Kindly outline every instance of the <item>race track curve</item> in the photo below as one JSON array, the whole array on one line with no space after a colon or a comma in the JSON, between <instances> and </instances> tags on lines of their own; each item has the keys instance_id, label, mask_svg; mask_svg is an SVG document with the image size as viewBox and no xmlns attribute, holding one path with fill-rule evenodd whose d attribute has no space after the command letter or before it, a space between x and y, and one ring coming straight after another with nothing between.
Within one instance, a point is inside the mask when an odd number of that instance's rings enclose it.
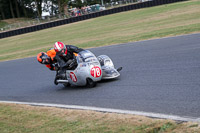
<instances>
[{"instance_id":1,"label":"race track curve","mask_svg":"<svg viewBox=\"0 0 200 133\"><path fill-rule=\"evenodd\" d=\"M0 62L0 101L11 101L30 102L59 104L88 106L106 108L140 111L166 114L199 118L200 116L200 34L192 34L188 35L136 42L89 49L96 55L106 54L112 59L116 67L122 66L121 77L116 80L99 82L95 88L79 87L73 87L65 88L61 85L56 86L53 82L55 74L55 72L49 70L44 66L38 63L35 57L10 61Z\"/></svg>"}]
</instances>

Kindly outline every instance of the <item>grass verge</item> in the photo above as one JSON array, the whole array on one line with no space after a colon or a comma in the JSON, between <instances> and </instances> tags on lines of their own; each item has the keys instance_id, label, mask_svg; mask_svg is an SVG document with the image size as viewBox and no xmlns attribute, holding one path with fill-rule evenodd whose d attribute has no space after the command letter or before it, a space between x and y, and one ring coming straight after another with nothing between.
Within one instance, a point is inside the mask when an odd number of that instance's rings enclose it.
<instances>
[{"instance_id":1,"label":"grass verge","mask_svg":"<svg viewBox=\"0 0 200 133\"><path fill-rule=\"evenodd\" d=\"M152 119L147 117L124 114L106 113L91 111L76 110L55 108L53 107L40 107L25 105L8 104L0 103L0 132L5 133L30 133L28 132L34 133L49 132L58 133L64 133L62 132L71 133L131 133L162 133L166 132L171 133L171 132L176 133L196 133L200 132L200 127L198 123L186 122L177 124L179 123L171 120L157 119Z\"/></svg>"},{"instance_id":2,"label":"grass verge","mask_svg":"<svg viewBox=\"0 0 200 133\"><path fill-rule=\"evenodd\" d=\"M0 20L0 29L7 25L8 23Z\"/></svg>"},{"instance_id":3,"label":"grass verge","mask_svg":"<svg viewBox=\"0 0 200 133\"><path fill-rule=\"evenodd\" d=\"M21 58L25 57L36 56L38 52L47 50L52 47L56 41L61 41L66 44L70 44L78 46L84 48L93 47L97 47L107 45L118 44L136 41L169 36L174 36L184 34L195 33L200 32L200 0L190 0L187 1L147 8L125 12L109 15L79 22L65 25L48 29L30 33L7 38L0 39L0 61Z\"/></svg>"}]
</instances>

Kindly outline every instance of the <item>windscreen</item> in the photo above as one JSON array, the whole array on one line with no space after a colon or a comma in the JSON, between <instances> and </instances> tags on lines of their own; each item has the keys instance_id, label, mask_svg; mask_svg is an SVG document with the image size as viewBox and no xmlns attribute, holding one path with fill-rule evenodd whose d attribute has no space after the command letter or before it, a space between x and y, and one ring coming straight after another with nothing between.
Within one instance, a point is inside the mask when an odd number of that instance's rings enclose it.
<instances>
[{"instance_id":1,"label":"windscreen","mask_svg":"<svg viewBox=\"0 0 200 133\"><path fill-rule=\"evenodd\" d=\"M85 51L82 51L78 54L77 59L78 63L87 62L93 62L98 61L94 54L87 50L83 50Z\"/></svg>"}]
</instances>

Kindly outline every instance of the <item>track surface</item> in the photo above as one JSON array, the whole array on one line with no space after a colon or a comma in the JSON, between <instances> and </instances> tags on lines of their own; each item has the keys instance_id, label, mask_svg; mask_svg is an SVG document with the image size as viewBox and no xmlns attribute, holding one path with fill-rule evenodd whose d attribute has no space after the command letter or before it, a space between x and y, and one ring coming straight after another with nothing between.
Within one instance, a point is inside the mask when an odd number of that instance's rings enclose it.
<instances>
[{"instance_id":1,"label":"track surface","mask_svg":"<svg viewBox=\"0 0 200 133\"><path fill-rule=\"evenodd\" d=\"M139 42L89 49L96 54L94 55L106 54L112 59L116 67L123 66L120 79L100 82L95 88L77 87L73 87L65 88L61 85L55 86L53 83L55 72L49 70L44 66L37 62L36 57L10 61L0 62L0 100L6 101L34 102L73 105L92 106L97 107L118 109L150 112L198 118L200 117L200 34L191 34L193 35L188 35L169 38L165 38Z\"/></svg>"}]
</instances>

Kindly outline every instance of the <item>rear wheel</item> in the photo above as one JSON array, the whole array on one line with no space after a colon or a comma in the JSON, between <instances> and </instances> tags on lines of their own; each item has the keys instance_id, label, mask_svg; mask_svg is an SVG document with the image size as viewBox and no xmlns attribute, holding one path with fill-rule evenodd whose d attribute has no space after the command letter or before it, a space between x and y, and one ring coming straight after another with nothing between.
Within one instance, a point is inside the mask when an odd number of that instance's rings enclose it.
<instances>
[{"instance_id":1,"label":"rear wheel","mask_svg":"<svg viewBox=\"0 0 200 133\"><path fill-rule=\"evenodd\" d=\"M64 87L69 87L70 85L70 83L64 83L64 85L63 83Z\"/></svg>"},{"instance_id":2,"label":"rear wheel","mask_svg":"<svg viewBox=\"0 0 200 133\"><path fill-rule=\"evenodd\" d=\"M97 83L92 80L91 78L87 78L87 86L91 88L95 87Z\"/></svg>"}]
</instances>

